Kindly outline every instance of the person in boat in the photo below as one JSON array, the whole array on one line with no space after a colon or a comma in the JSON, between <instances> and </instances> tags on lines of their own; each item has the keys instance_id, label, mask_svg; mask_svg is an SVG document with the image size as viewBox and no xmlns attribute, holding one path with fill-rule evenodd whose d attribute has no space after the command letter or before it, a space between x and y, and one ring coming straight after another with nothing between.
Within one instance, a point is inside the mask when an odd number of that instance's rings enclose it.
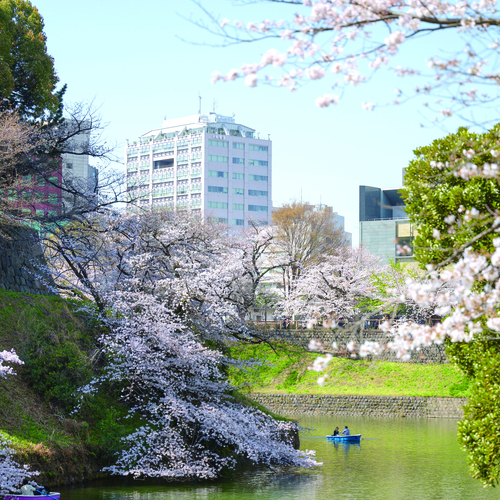
<instances>
[{"instance_id":1,"label":"person in boat","mask_svg":"<svg viewBox=\"0 0 500 500\"><path fill-rule=\"evenodd\" d=\"M343 431L342 430L342 435L344 436L348 436L350 435L350 431L347 425L346 425Z\"/></svg>"},{"instance_id":2,"label":"person in boat","mask_svg":"<svg viewBox=\"0 0 500 500\"><path fill-rule=\"evenodd\" d=\"M339 435L339 427L337 426L333 432L333 436L335 436Z\"/></svg>"}]
</instances>

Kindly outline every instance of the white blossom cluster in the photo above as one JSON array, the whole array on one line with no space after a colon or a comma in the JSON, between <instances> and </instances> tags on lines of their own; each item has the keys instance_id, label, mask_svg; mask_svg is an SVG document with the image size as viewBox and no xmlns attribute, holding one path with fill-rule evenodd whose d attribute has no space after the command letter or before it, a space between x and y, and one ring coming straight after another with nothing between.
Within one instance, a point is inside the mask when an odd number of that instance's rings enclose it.
<instances>
[{"instance_id":1,"label":"white blossom cluster","mask_svg":"<svg viewBox=\"0 0 500 500\"><path fill-rule=\"evenodd\" d=\"M434 342L442 342L442 338L428 334L435 329L424 324L433 314L447 315L458 302L459 284L464 280L462 275L442 273L442 279L436 279L436 272L427 277L416 271L400 271L397 267L381 266L379 260L364 250L345 249L335 256L330 256L306 269L299 279L288 303L289 313L313 315L318 318L326 318L322 325L329 327L336 324L338 318L348 319L360 314L358 308L360 299L369 299L379 303L378 314L398 317L395 321L386 321L379 327L393 336L393 340L385 346L373 341L366 341L360 345L351 340L346 346L353 358L379 355L386 349L394 350L399 358L410 359L411 351ZM319 356L308 369L319 372L324 372L332 358L329 353L325 357ZM382 276L386 287L383 293L374 286L374 276ZM314 351L324 350L322 343L316 340L310 340L308 349ZM414 338L410 336L417 327L427 334ZM321 375L318 380L319 386L324 384L326 375ZM311 327L319 322L314 319L307 322ZM492 273L491 267L483 270L488 276ZM338 346L334 342L333 349L338 351Z\"/></svg>"},{"instance_id":2,"label":"white blossom cluster","mask_svg":"<svg viewBox=\"0 0 500 500\"><path fill-rule=\"evenodd\" d=\"M424 306L431 304L436 298L435 291L446 285L452 285L437 296L437 306L434 313L444 317L443 321L431 326L405 321L392 324L388 322L380 326L383 330L394 334L394 341L388 346L396 351L401 358L408 359L412 350L435 343L441 343L447 338L454 342L471 342L476 334L500 331L500 318L498 312L500 301L500 282L499 278L500 258L500 237L493 241L497 249L490 255L473 251L469 248L465 249L457 263L441 273L431 272L432 283L424 285L417 283L411 284L410 291L415 301ZM477 288L479 282L483 285Z\"/></svg>"},{"instance_id":3,"label":"white blossom cluster","mask_svg":"<svg viewBox=\"0 0 500 500\"><path fill-rule=\"evenodd\" d=\"M3 364L4 363L24 364L17 355L13 349L10 351L5 351L7 350L0 351L0 378L4 377L8 374L15 374L12 368Z\"/></svg>"},{"instance_id":4,"label":"white blossom cluster","mask_svg":"<svg viewBox=\"0 0 500 500\"><path fill-rule=\"evenodd\" d=\"M334 255L329 255L319 261L308 266L300 276L285 304L285 310L287 314L303 315L307 318L325 319L327 326L335 326L337 320L350 318L356 313L355 306L359 299L372 296L371 278L373 271L381 269L380 260L363 249L342 248Z\"/></svg>"},{"instance_id":5,"label":"white blossom cluster","mask_svg":"<svg viewBox=\"0 0 500 500\"><path fill-rule=\"evenodd\" d=\"M11 443L8 439L7 441L0 433L0 494L5 494L15 492L17 492L22 484L33 477L39 474L37 471L30 471L28 466L22 466L13 460L15 453L10 447Z\"/></svg>"},{"instance_id":6,"label":"white blossom cluster","mask_svg":"<svg viewBox=\"0 0 500 500\"><path fill-rule=\"evenodd\" d=\"M22 466L13 460L15 453L10 447L11 441L7 440L0 433L0 494L5 494L11 492L17 492L22 484L27 480L39 474L37 471L30 471L27 465ZM5 350L0 352L0 377L15 374L12 368L3 365L3 362L23 364L17 355L14 350L8 351Z\"/></svg>"}]
</instances>

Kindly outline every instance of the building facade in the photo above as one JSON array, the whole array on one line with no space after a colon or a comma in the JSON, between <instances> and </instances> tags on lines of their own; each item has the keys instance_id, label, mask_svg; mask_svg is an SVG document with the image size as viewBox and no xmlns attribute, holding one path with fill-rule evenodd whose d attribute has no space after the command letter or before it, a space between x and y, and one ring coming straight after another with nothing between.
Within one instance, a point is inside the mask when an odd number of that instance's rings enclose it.
<instances>
[{"instance_id":1,"label":"building facade","mask_svg":"<svg viewBox=\"0 0 500 500\"><path fill-rule=\"evenodd\" d=\"M54 158L50 160L53 171L39 174L33 173L23 175L9 193L9 201L17 202L24 213L39 217L50 216L59 216L70 211L74 205L78 205L79 201L74 199L64 188L71 187L76 188L80 193L95 192L98 180L98 170L89 164L89 155L82 153L88 150L88 145L90 138L90 123L83 122L83 131L73 134L64 147L75 153L64 153L58 158ZM69 130L77 125L67 120Z\"/></svg>"},{"instance_id":2,"label":"building facade","mask_svg":"<svg viewBox=\"0 0 500 500\"><path fill-rule=\"evenodd\" d=\"M63 181L76 183L82 191L94 190L98 181L98 170L89 164L89 154L82 154L82 152L88 151L88 147L90 139L91 124L87 122L83 122L81 127L83 130L70 139L69 149L76 152L75 154L69 153L62 154L62 173Z\"/></svg>"},{"instance_id":3,"label":"building facade","mask_svg":"<svg viewBox=\"0 0 500 500\"><path fill-rule=\"evenodd\" d=\"M129 200L141 207L166 207L176 210L191 210L217 222L243 228L252 220L267 224L271 221L272 197L272 142L268 139L261 139L254 129L236 123L234 118L213 113L207 113L177 119L165 120L162 127L148 131L135 142L127 145L125 157L126 178Z\"/></svg>"},{"instance_id":4,"label":"building facade","mask_svg":"<svg viewBox=\"0 0 500 500\"><path fill-rule=\"evenodd\" d=\"M413 260L413 239L417 232L409 221L405 211L405 204L399 192L399 188L384 189L370 186L359 186L359 209L360 245L373 254L379 256L387 261L391 260L408 262Z\"/></svg>"},{"instance_id":5,"label":"building facade","mask_svg":"<svg viewBox=\"0 0 500 500\"><path fill-rule=\"evenodd\" d=\"M89 154L83 154L89 150L89 146L91 130L91 126L90 122L83 122L79 125L69 121L69 126L77 126L81 131L71 138L68 149L75 152L62 154L62 185L68 188L73 187L77 192L84 193L95 193L98 187L98 169L90 165L89 158ZM82 203L82 199L67 192L62 193L62 205L65 212L71 211L74 207L78 207Z\"/></svg>"}]
</instances>

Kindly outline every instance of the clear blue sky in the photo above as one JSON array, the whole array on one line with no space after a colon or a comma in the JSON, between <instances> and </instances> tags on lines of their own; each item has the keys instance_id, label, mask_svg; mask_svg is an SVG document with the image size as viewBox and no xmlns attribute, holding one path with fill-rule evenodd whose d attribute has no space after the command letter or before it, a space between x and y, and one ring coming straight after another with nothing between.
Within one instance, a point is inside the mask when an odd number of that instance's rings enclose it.
<instances>
[{"instance_id":1,"label":"clear blue sky","mask_svg":"<svg viewBox=\"0 0 500 500\"><path fill-rule=\"evenodd\" d=\"M273 203L279 205L294 198L316 203L324 202L346 218L346 229L353 233L354 244L358 243L358 185L363 184L382 187L398 187L401 183L402 170L411 158L413 149L443 135L442 129L422 128L418 107L413 104L384 108L371 112L364 111L359 102L391 99L397 83L392 76L382 74L367 85L352 90L339 106L321 109L314 106L314 98L330 90L325 84L315 82L293 94L286 90L263 86L248 89L242 81L212 84L209 77L215 69L224 72L243 63L258 61L267 47L251 44L221 48L186 43L179 38L201 42L214 40L207 34L181 17L202 17L199 9L191 1L155 0L134 1L124 0L87 0L83 2L52 0L32 0L44 18L49 52L54 58L60 81L68 85L67 102L95 100L105 122L109 123L105 137L118 145L117 153L121 158L126 138L132 140L149 129L160 126L164 117L172 118L198 113L198 92L202 95L202 112L212 111L214 98L219 114L236 114L236 120L270 136L273 142ZM259 3L250 7L236 7L228 0L205 0L205 5L223 17L251 20L282 17L291 11L291 7ZM411 57L421 57L429 47L406 53Z\"/></svg>"}]
</instances>

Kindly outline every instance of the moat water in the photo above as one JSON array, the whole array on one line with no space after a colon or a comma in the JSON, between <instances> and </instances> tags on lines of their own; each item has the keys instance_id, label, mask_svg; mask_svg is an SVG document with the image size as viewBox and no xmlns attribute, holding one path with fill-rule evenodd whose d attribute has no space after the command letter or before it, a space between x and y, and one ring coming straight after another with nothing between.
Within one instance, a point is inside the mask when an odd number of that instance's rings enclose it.
<instances>
[{"instance_id":1,"label":"moat water","mask_svg":"<svg viewBox=\"0 0 500 500\"><path fill-rule=\"evenodd\" d=\"M264 470L247 472L229 480L202 483L162 484L116 478L61 489L61 500L224 500L440 500L455 500L500 499L500 488L483 488L480 482L471 478L468 470L466 454L461 450L457 441L456 421L449 419L389 419L358 417L304 417L298 419L302 426L314 427L311 433L301 433L301 449L316 449L317 457L324 465L314 470ZM361 433L363 438L360 444L334 444L324 438L337 426L349 425L352 433Z\"/></svg>"}]
</instances>

